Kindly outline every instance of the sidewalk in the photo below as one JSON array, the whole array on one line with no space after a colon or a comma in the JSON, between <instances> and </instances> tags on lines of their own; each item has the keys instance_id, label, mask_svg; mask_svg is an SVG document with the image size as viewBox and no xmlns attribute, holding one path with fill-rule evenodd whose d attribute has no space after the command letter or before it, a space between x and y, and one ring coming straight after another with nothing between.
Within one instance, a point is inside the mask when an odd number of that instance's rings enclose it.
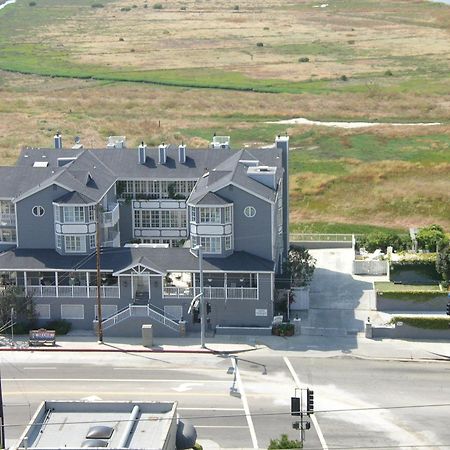
<instances>
[{"instance_id":1,"label":"sidewalk","mask_svg":"<svg viewBox=\"0 0 450 450\"><path fill-rule=\"evenodd\" d=\"M69 335L58 338L55 346L28 347L27 343L22 336L15 340L14 346L4 339L0 343L0 351L91 352L153 352L213 354L217 353L238 354L243 352L256 351L261 354L280 353L295 357L317 358L322 357L351 357L368 359L393 360L415 360L430 361L435 360L450 361L450 342L400 340L386 339L367 339L362 333L354 336L342 337L304 336L281 337L277 336L218 336L206 338L206 348L201 348L199 336L194 335L182 338L155 338L153 348L143 347L139 338L105 338L103 344L99 344L95 336L85 336Z\"/></svg>"}]
</instances>

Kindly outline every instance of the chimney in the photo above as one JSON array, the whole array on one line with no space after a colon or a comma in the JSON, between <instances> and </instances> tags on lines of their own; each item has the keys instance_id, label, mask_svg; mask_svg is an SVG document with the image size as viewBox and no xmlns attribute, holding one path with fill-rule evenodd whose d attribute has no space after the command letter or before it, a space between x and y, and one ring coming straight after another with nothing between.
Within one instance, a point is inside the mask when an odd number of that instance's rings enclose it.
<instances>
[{"instance_id":1,"label":"chimney","mask_svg":"<svg viewBox=\"0 0 450 450\"><path fill-rule=\"evenodd\" d=\"M183 144L183 143L179 146L178 150L179 162L183 164L186 162L186 145Z\"/></svg>"},{"instance_id":2,"label":"chimney","mask_svg":"<svg viewBox=\"0 0 450 450\"><path fill-rule=\"evenodd\" d=\"M166 155L167 146L163 143L158 147L159 163L160 164L166 164L167 154Z\"/></svg>"},{"instance_id":3,"label":"chimney","mask_svg":"<svg viewBox=\"0 0 450 450\"><path fill-rule=\"evenodd\" d=\"M54 137L54 148L57 149L62 149L62 137L59 131L57 131Z\"/></svg>"},{"instance_id":4,"label":"chimney","mask_svg":"<svg viewBox=\"0 0 450 450\"><path fill-rule=\"evenodd\" d=\"M289 247L289 176L288 163L289 155L288 157L289 147L289 136L282 136L278 135L275 140L276 148L281 150L281 158L283 170L282 190L283 206L283 222L282 226L283 236L283 261L286 261L288 253Z\"/></svg>"},{"instance_id":5,"label":"chimney","mask_svg":"<svg viewBox=\"0 0 450 450\"><path fill-rule=\"evenodd\" d=\"M139 164L144 165L146 161L146 149L147 147L143 141L142 141L138 148L138 158Z\"/></svg>"}]
</instances>

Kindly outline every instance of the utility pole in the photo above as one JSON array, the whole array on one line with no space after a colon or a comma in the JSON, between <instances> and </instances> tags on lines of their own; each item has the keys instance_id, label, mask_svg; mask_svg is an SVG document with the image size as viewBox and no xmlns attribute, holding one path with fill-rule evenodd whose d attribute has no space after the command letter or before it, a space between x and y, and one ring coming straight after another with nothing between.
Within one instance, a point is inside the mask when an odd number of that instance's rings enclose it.
<instances>
[{"instance_id":1,"label":"utility pole","mask_svg":"<svg viewBox=\"0 0 450 450\"><path fill-rule=\"evenodd\" d=\"M0 434L1 432L0 441L0 448L5 449L5 434L4 417L3 400L2 389L2 385L1 372L0 375L0 421L1 419L0 428Z\"/></svg>"},{"instance_id":2,"label":"utility pole","mask_svg":"<svg viewBox=\"0 0 450 450\"><path fill-rule=\"evenodd\" d=\"M98 336L98 343L101 344L103 343L102 313L101 302L101 282L100 259L100 205L98 202L96 205L96 262L97 296L97 310L98 330L97 328Z\"/></svg>"},{"instance_id":3,"label":"utility pole","mask_svg":"<svg viewBox=\"0 0 450 450\"><path fill-rule=\"evenodd\" d=\"M202 246L199 244L198 249L199 266L200 288L200 300L201 322L201 348L205 348L206 318L206 308L204 294L203 270L203 255Z\"/></svg>"}]
</instances>

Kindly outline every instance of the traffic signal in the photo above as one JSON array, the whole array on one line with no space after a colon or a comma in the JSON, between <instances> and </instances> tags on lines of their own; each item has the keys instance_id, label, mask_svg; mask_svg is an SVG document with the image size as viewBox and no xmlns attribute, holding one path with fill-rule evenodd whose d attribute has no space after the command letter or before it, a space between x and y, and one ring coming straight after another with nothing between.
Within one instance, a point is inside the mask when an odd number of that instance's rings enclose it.
<instances>
[{"instance_id":1,"label":"traffic signal","mask_svg":"<svg viewBox=\"0 0 450 450\"><path fill-rule=\"evenodd\" d=\"M291 415L294 416L301 416L300 399L299 397L291 397Z\"/></svg>"},{"instance_id":2,"label":"traffic signal","mask_svg":"<svg viewBox=\"0 0 450 450\"><path fill-rule=\"evenodd\" d=\"M449 315L450 315L450 302L448 302L446 306L446 314Z\"/></svg>"},{"instance_id":3,"label":"traffic signal","mask_svg":"<svg viewBox=\"0 0 450 450\"><path fill-rule=\"evenodd\" d=\"M307 414L309 415L314 413L314 391L307 389Z\"/></svg>"},{"instance_id":4,"label":"traffic signal","mask_svg":"<svg viewBox=\"0 0 450 450\"><path fill-rule=\"evenodd\" d=\"M208 301L206 304L206 311L208 315L211 313L211 305Z\"/></svg>"}]
</instances>

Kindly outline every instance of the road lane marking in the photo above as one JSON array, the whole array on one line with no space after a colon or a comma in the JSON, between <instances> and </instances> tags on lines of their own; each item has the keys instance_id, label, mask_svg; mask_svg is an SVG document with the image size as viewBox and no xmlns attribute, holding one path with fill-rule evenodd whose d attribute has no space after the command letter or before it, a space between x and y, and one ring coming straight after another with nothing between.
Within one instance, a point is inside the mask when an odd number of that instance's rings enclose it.
<instances>
[{"instance_id":1,"label":"road lane marking","mask_svg":"<svg viewBox=\"0 0 450 450\"><path fill-rule=\"evenodd\" d=\"M326 442L316 417L313 413L310 417L312 421L319 439L322 446L323 450L328 450L328 446ZM283 357L284 361L288 368L296 384L298 389L302 389L302 384L299 379L291 363L287 357Z\"/></svg>"},{"instance_id":2,"label":"road lane marking","mask_svg":"<svg viewBox=\"0 0 450 450\"><path fill-rule=\"evenodd\" d=\"M184 392L194 390L192 389L199 386L203 386L203 383L197 383L193 382L195 383L183 383L181 384L177 387L172 388L172 390L179 392Z\"/></svg>"},{"instance_id":3,"label":"road lane marking","mask_svg":"<svg viewBox=\"0 0 450 450\"><path fill-rule=\"evenodd\" d=\"M38 366L34 367L23 367L23 370L56 370L56 367L45 367L47 366L41 367Z\"/></svg>"},{"instance_id":4,"label":"road lane marking","mask_svg":"<svg viewBox=\"0 0 450 450\"><path fill-rule=\"evenodd\" d=\"M205 425L195 425L196 430L197 429L202 428L211 428L230 429L246 429L249 427L245 426L237 426L215 425L209 425L211 426ZM192 418L189 419L192 420Z\"/></svg>"},{"instance_id":5,"label":"road lane marking","mask_svg":"<svg viewBox=\"0 0 450 450\"><path fill-rule=\"evenodd\" d=\"M246 396L245 391L241 378L238 366L236 362L236 358L231 358L231 360L234 370L235 379L237 383L238 389L241 395L241 398L251 437L253 446L254 449L258 449L258 446L256 434Z\"/></svg>"},{"instance_id":6,"label":"road lane marking","mask_svg":"<svg viewBox=\"0 0 450 450\"><path fill-rule=\"evenodd\" d=\"M177 410L196 411L202 411L206 410L211 411L242 411L245 409L241 408L229 408L209 407L211 408L203 407L177 407Z\"/></svg>"},{"instance_id":7,"label":"road lane marking","mask_svg":"<svg viewBox=\"0 0 450 450\"><path fill-rule=\"evenodd\" d=\"M113 383L131 382L134 383L146 383L161 382L168 383L166 382L181 383L192 383L196 381L192 379L132 379L118 378L114 379L96 378L2 378L2 381L9 382L16 381L35 382L37 381L42 382L90 382ZM202 380L202 383L229 383L229 380Z\"/></svg>"},{"instance_id":8,"label":"road lane marking","mask_svg":"<svg viewBox=\"0 0 450 450\"><path fill-rule=\"evenodd\" d=\"M216 393L186 392L179 393L171 392L153 392L149 393L141 392L137 392L136 389L130 391L125 391L121 390L120 392L114 391L97 391L97 393L103 396L109 395L110 396L117 396L121 397L126 396L130 396L130 398L142 397L165 396L170 398L183 396L204 397L229 397L229 393ZM3 391L3 397L14 396L35 395L39 398L45 398L45 396L63 395L72 397L76 395L84 396L91 391L86 390L82 391L66 390L58 391L54 389L50 391L38 390L40 391Z\"/></svg>"}]
</instances>

